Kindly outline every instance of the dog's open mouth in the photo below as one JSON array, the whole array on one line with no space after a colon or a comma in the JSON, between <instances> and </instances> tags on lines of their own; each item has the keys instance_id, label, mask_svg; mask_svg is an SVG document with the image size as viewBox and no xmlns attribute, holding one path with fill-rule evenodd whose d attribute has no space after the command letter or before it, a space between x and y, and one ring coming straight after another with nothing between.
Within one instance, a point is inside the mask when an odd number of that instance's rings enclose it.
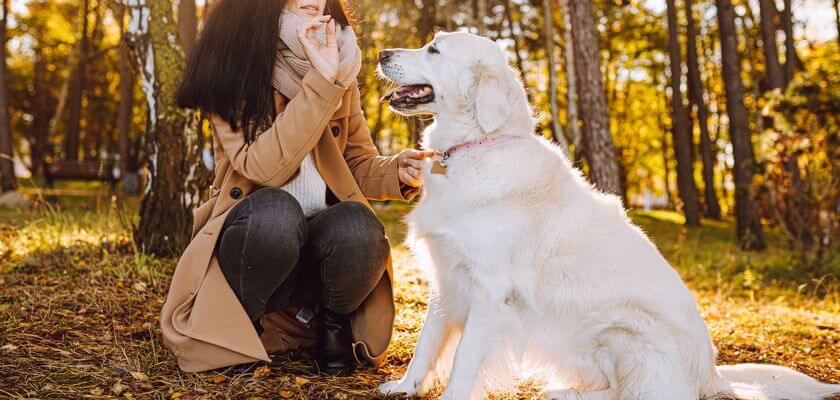
<instances>
[{"instance_id":1,"label":"dog's open mouth","mask_svg":"<svg viewBox=\"0 0 840 400\"><path fill-rule=\"evenodd\" d=\"M427 104L433 102L435 98L435 94L432 86L424 84L418 84L416 85L407 85L398 87L382 97L381 101L385 102L389 102L392 107L399 109L409 109L421 104Z\"/></svg>"}]
</instances>

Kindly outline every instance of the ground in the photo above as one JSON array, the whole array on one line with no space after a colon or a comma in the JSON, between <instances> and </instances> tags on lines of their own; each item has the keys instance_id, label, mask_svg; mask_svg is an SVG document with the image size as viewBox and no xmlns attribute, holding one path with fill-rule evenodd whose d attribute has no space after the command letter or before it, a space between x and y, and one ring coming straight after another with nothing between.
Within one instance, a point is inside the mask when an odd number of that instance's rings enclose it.
<instances>
[{"instance_id":1,"label":"ground","mask_svg":"<svg viewBox=\"0 0 840 400\"><path fill-rule=\"evenodd\" d=\"M405 234L400 218L409 208L399 204L375 205L391 239L395 259L397 315L395 336L388 364L380 368L365 368L352 378L326 378L315 376L306 356L288 354L252 376L232 378L213 373L197 374L179 372L173 357L162 345L157 319L176 260L151 257L138 252L130 243L129 228L136 211L136 200L116 201L105 191L94 197L63 196L43 202L32 210L0 210L0 398L46 398L235 399L363 399L378 398L374 389L383 381L400 376L408 362L421 327L427 299L427 289L421 271L401 244ZM631 213L634 221L644 228L692 289L720 352L719 363L760 362L786 365L828 382L840 383L840 281L840 253L828 253L820 267L800 268L778 234L768 232L771 249L761 252L742 252L732 242L732 221L703 221L703 228L684 229L680 215L670 211L635 212ZM506 399L532 399L536 389L523 385L518 392L494 396Z\"/></svg>"}]
</instances>

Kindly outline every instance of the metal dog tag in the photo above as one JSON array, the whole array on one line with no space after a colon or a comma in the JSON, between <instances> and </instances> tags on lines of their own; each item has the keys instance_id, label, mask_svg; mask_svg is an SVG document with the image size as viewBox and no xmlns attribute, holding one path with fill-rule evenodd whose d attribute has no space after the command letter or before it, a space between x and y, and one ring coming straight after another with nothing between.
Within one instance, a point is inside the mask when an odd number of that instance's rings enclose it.
<instances>
[{"instance_id":1,"label":"metal dog tag","mask_svg":"<svg viewBox=\"0 0 840 400\"><path fill-rule=\"evenodd\" d=\"M445 175L447 171L447 169L446 164L438 160L435 160L432 165L431 172L433 174Z\"/></svg>"}]
</instances>

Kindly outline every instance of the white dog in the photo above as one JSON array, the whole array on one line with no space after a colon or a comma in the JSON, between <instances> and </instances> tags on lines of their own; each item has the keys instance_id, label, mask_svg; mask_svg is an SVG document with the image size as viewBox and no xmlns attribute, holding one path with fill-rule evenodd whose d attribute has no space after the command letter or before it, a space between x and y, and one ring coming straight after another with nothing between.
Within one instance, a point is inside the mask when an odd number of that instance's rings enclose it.
<instances>
[{"instance_id":1,"label":"white dog","mask_svg":"<svg viewBox=\"0 0 840 400\"><path fill-rule=\"evenodd\" d=\"M460 400L484 396L489 386L505 377L536 370L550 386L543 397L553 399L634 399L693 400L729 396L741 399L819 399L840 391L840 385L827 385L785 367L749 364L715 367L715 349L690 291L642 231L630 222L618 198L592 189L556 146L531 134L535 123L523 89L500 49L493 41L465 33L438 34L432 42L419 50L383 50L380 60L380 73L401 86L382 99L404 115L432 114L436 121L424 132L424 145L446 156L425 170L426 193L408 218L414 249L429 256L432 274L432 301L413 358L403 379L382 384L380 393L422 396L437 382L448 383L442 398ZM453 358L446 356L449 344L457 345Z\"/></svg>"}]
</instances>

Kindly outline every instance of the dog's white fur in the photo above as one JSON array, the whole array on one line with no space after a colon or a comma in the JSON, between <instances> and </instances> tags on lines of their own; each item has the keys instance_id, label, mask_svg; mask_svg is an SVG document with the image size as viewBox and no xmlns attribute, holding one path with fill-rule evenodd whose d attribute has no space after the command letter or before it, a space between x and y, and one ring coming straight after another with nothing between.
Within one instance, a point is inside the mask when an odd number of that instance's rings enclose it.
<instances>
[{"instance_id":1,"label":"dog's white fur","mask_svg":"<svg viewBox=\"0 0 840 400\"><path fill-rule=\"evenodd\" d=\"M400 84L430 84L436 92L435 101L417 108L396 110L404 114L433 114L436 122L424 132L424 146L440 152L475 139L511 134L515 139L498 144L457 153L447 160L447 175L425 174L425 196L408 218L414 250L430 257L432 294L428 313L413 358L403 379L383 384L379 389L382 394L425 395L436 382L448 383L441 398L461 400L484 396L488 387L507 377L534 370L555 389L544 392L545 399L631 399L692 400L728 395L741 399L818 399L840 391L840 385L827 385L785 367L747 364L716 368L714 348L691 293L644 233L629 220L619 199L592 188L557 147L532 134L534 124L523 88L508 65L501 50L493 41L465 33L438 34L433 43L439 53L429 52L429 46L415 50L397 50L379 66L383 75ZM453 359L446 356L446 346L458 344Z\"/></svg>"}]
</instances>

